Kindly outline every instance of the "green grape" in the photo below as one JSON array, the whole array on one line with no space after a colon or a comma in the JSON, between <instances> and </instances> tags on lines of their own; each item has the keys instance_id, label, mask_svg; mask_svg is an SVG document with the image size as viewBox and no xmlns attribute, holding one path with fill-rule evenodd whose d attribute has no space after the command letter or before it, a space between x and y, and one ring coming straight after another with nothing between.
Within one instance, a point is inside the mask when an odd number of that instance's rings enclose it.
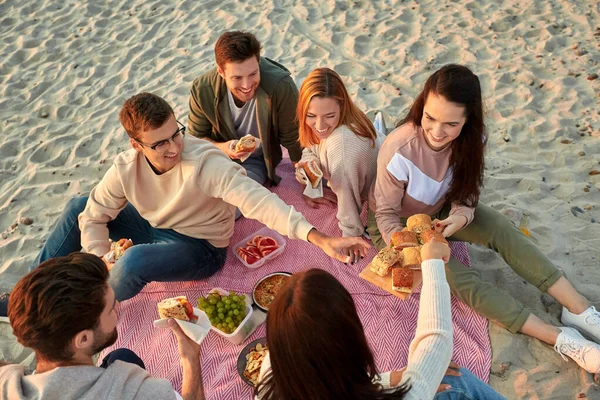
<instances>
[{"instance_id":1,"label":"green grape","mask_svg":"<svg viewBox=\"0 0 600 400\"><path fill-rule=\"evenodd\" d=\"M222 313L218 313L218 317L222 319L225 318L224 314Z\"/></svg>"},{"instance_id":2,"label":"green grape","mask_svg":"<svg viewBox=\"0 0 600 400\"><path fill-rule=\"evenodd\" d=\"M245 301L246 297L246 296L242 294L242 295L239 296L242 301Z\"/></svg>"},{"instance_id":3,"label":"green grape","mask_svg":"<svg viewBox=\"0 0 600 400\"><path fill-rule=\"evenodd\" d=\"M229 316L229 317L233 316L233 311L229 310L231 311L228 311L227 316Z\"/></svg>"},{"instance_id":4,"label":"green grape","mask_svg":"<svg viewBox=\"0 0 600 400\"><path fill-rule=\"evenodd\" d=\"M233 300L234 302L238 302L240 298L238 297L240 296L235 295L234 297L233 295Z\"/></svg>"},{"instance_id":5,"label":"green grape","mask_svg":"<svg viewBox=\"0 0 600 400\"><path fill-rule=\"evenodd\" d=\"M224 303L227 304L231 304L231 300L228 298L224 300Z\"/></svg>"},{"instance_id":6,"label":"green grape","mask_svg":"<svg viewBox=\"0 0 600 400\"><path fill-rule=\"evenodd\" d=\"M209 299L209 303L212 305L216 305L218 303L217 299L215 299L214 297Z\"/></svg>"},{"instance_id":7,"label":"green grape","mask_svg":"<svg viewBox=\"0 0 600 400\"><path fill-rule=\"evenodd\" d=\"M220 301L216 304L218 308L220 308L224 307L224 303L221 301Z\"/></svg>"},{"instance_id":8,"label":"green grape","mask_svg":"<svg viewBox=\"0 0 600 400\"><path fill-rule=\"evenodd\" d=\"M222 307L218 308L217 312L220 313L224 313L225 311L226 310Z\"/></svg>"},{"instance_id":9,"label":"green grape","mask_svg":"<svg viewBox=\"0 0 600 400\"><path fill-rule=\"evenodd\" d=\"M230 323L232 322L232 318L228 316L225 320L225 322Z\"/></svg>"},{"instance_id":10,"label":"green grape","mask_svg":"<svg viewBox=\"0 0 600 400\"><path fill-rule=\"evenodd\" d=\"M230 310L231 309L231 305L229 304L225 304L225 309Z\"/></svg>"},{"instance_id":11,"label":"green grape","mask_svg":"<svg viewBox=\"0 0 600 400\"><path fill-rule=\"evenodd\" d=\"M214 310L213 307L207 307L205 311L207 313L205 314L212 315Z\"/></svg>"},{"instance_id":12,"label":"green grape","mask_svg":"<svg viewBox=\"0 0 600 400\"><path fill-rule=\"evenodd\" d=\"M233 322L229 322L229 325L228 323L229 328L233 330L234 328L235 330L235 324Z\"/></svg>"},{"instance_id":13,"label":"green grape","mask_svg":"<svg viewBox=\"0 0 600 400\"><path fill-rule=\"evenodd\" d=\"M236 317L237 316L240 314L239 310L235 309L234 308L233 313Z\"/></svg>"},{"instance_id":14,"label":"green grape","mask_svg":"<svg viewBox=\"0 0 600 400\"><path fill-rule=\"evenodd\" d=\"M239 306L238 304L232 304L231 306L231 310L237 310Z\"/></svg>"},{"instance_id":15,"label":"green grape","mask_svg":"<svg viewBox=\"0 0 600 400\"><path fill-rule=\"evenodd\" d=\"M220 329L221 327L222 329L222 325L220 322L216 324L216 327Z\"/></svg>"},{"instance_id":16,"label":"green grape","mask_svg":"<svg viewBox=\"0 0 600 400\"><path fill-rule=\"evenodd\" d=\"M230 293L230 296L235 296L236 295L235 291L230 291L229 295Z\"/></svg>"}]
</instances>

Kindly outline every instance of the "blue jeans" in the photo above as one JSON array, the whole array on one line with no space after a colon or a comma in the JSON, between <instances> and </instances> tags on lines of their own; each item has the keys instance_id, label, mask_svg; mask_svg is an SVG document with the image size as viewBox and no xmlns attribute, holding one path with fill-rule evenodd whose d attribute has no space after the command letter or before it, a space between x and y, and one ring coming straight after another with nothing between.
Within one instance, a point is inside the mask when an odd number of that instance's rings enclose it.
<instances>
[{"instance_id":1,"label":"blue jeans","mask_svg":"<svg viewBox=\"0 0 600 400\"><path fill-rule=\"evenodd\" d=\"M263 185L267 179L268 175L266 164L263 157L250 157L245 161L241 164L246 170L247 176L251 179ZM236 208L235 218L236 220L240 218L242 214L240 210Z\"/></svg>"},{"instance_id":2,"label":"blue jeans","mask_svg":"<svg viewBox=\"0 0 600 400\"><path fill-rule=\"evenodd\" d=\"M134 351L124 348L119 348L114 350L105 356L100 367L102 368L106 368L118 360L138 365L140 367L145 370L145 365L140 357L136 355Z\"/></svg>"},{"instance_id":3,"label":"blue jeans","mask_svg":"<svg viewBox=\"0 0 600 400\"><path fill-rule=\"evenodd\" d=\"M113 287L117 301L130 299L140 292L147 283L154 281L164 282L198 280L209 277L219 270L225 263L227 248L215 248L207 240L193 238L176 232L170 229L154 229L135 209L132 205L128 204L115 219L107 224L110 238L115 241L121 238L130 238L134 244L114 265L110 273L109 284ZM85 208L88 197L78 197L70 200L38 256L32 269L49 258L68 255L73 252L81 251L81 234L78 222L78 216Z\"/></svg>"},{"instance_id":4,"label":"blue jeans","mask_svg":"<svg viewBox=\"0 0 600 400\"><path fill-rule=\"evenodd\" d=\"M433 400L506 400L506 398L497 393L497 392L488 385L482 381L465 368L460 368L461 376L444 376L441 383L451 385L451 388L435 395Z\"/></svg>"}]
</instances>

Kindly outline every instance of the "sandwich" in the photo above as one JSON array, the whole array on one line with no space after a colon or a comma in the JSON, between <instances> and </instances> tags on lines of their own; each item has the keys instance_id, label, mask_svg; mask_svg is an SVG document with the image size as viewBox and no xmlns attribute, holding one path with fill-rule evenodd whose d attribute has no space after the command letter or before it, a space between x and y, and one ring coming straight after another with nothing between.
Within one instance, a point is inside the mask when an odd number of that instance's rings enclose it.
<instances>
[{"instance_id":1,"label":"sandwich","mask_svg":"<svg viewBox=\"0 0 600 400\"><path fill-rule=\"evenodd\" d=\"M393 233L391 239L391 244L396 250L400 250L406 247L415 247L419 246L418 237L417 239L417 234L411 231L399 231Z\"/></svg>"},{"instance_id":2,"label":"sandwich","mask_svg":"<svg viewBox=\"0 0 600 400\"><path fill-rule=\"evenodd\" d=\"M379 251L379 252L373 259L370 265L370 270L378 275L382 276L386 276L389 274L391 267L399 261L401 256L393 248L388 246Z\"/></svg>"},{"instance_id":3,"label":"sandwich","mask_svg":"<svg viewBox=\"0 0 600 400\"><path fill-rule=\"evenodd\" d=\"M235 146L235 151L238 152L247 153L252 152L255 150L256 146L256 140L254 136L249 134L248 134L239 139Z\"/></svg>"},{"instance_id":4,"label":"sandwich","mask_svg":"<svg viewBox=\"0 0 600 400\"><path fill-rule=\"evenodd\" d=\"M193 310L193 306L189 302L185 296L177 296L179 297L169 298L161 301L158 305L158 311L160 318L172 318L181 320L186 321L194 321L198 319L194 315Z\"/></svg>"},{"instance_id":5,"label":"sandwich","mask_svg":"<svg viewBox=\"0 0 600 400\"><path fill-rule=\"evenodd\" d=\"M133 242L129 239L122 238L116 242L112 242L111 245L111 250L113 253L113 257L114 261L118 260L119 258L123 256L124 252L129 248L133 246Z\"/></svg>"},{"instance_id":6,"label":"sandwich","mask_svg":"<svg viewBox=\"0 0 600 400\"><path fill-rule=\"evenodd\" d=\"M313 189L316 189L321 181L323 174L321 168L316 160L312 160L304 164L303 169L312 186Z\"/></svg>"},{"instance_id":7,"label":"sandwich","mask_svg":"<svg viewBox=\"0 0 600 400\"><path fill-rule=\"evenodd\" d=\"M415 233L419 234L426 230L432 230L432 221L429 215L423 214L415 214L407 219L407 227Z\"/></svg>"},{"instance_id":8,"label":"sandwich","mask_svg":"<svg viewBox=\"0 0 600 400\"><path fill-rule=\"evenodd\" d=\"M398 267L392 269L392 290L407 293L411 293L413 285L413 270L406 268L396 268Z\"/></svg>"},{"instance_id":9,"label":"sandwich","mask_svg":"<svg viewBox=\"0 0 600 400\"><path fill-rule=\"evenodd\" d=\"M420 269L422 260L421 261L420 247L407 247L402 250L403 260L403 267L413 269Z\"/></svg>"},{"instance_id":10,"label":"sandwich","mask_svg":"<svg viewBox=\"0 0 600 400\"><path fill-rule=\"evenodd\" d=\"M433 241L448 244L447 240L445 238L442 233L439 232L434 230L426 230L421 233L420 236L421 243L424 244Z\"/></svg>"}]
</instances>

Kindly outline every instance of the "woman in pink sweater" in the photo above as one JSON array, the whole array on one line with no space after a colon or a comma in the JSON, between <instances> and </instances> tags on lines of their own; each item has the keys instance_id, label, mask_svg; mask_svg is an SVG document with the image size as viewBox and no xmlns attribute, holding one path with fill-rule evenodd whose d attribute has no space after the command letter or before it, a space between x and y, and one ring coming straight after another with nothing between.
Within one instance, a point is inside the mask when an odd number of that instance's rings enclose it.
<instances>
[{"instance_id":1,"label":"woman in pink sweater","mask_svg":"<svg viewBox=\"0 0 600 400\"><path fill-rule=\"evenodd\" d=\"M381 248L389 242L391 235L405 226L407 217L417 213L425 213L436 219L436 228L451 240L459 240L482 245L498 252L515 272L542 291L547 292L563 305L562 322L569 327L557 327L549 324L534 315L521 303L493 284L482 280L478 271L464 266L452 258L448 264L448 282L455 295L477 312L513 332L522 332L552 345L563 358L569 357L590 373L600 373L600 314L585 297L578 293L555 265L515 226L502 214L479 202L480 189L483 184L486 137L479 80L466 66L446 65L429 77L406 117L382 144L378 157L377 176L370 200L371 211L368 218L368 230L375 246ZM593 339L596 343L585 339L580 332Z\"/></svg>"},{"instance_id":2,"label":"woman in pink sweater","mask_svg":"<svg viewBox=\"0 0 600 400\"><path fill-rule=\"evenodd\" d=\"M356 107L350 98L340 76L334 71L328 68L318 68L310 73L301 86L297 110L297 119L299 123L299 139L303 149L302 158L296 166L298 168L309 162L316 162L322 171L328 185L336 196L338 208L337 217L343 236L361 236L364 232L364 226L360 217L364 202L368 199L369 190L376 176L376 164L378 148L377 133L366 115ZM314 206L329 199L327 195L323 198L315 199L305 198L308 204ZM300 175L298 179L301 184L306 185L306 181Z\"/></svg>"}]
</instances>

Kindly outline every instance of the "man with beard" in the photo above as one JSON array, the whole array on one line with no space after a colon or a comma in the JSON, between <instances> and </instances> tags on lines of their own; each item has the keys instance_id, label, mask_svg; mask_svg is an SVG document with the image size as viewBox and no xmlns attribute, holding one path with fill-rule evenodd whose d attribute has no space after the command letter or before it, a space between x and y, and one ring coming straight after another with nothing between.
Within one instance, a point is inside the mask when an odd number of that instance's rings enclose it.
<instances>
[{"instance_id":1,"label":"man with beard","mask_svg":"<svg viewBox=\"0 0 600 400\"><path fill-rule=\"evenodd\" d=\"M20 400L31 399L76 399L80 400L111 399L158 399L181 399L167 380L150 377L141 359L128 349L117 349L107 355L99 367L94 366L92 356L116 342L117 336L115 307L117 303L113 290L107 282L109 273L103 261L92 254L73 253L68 256L54 258L44 262L18 282L11 294L8 306L8 313L14 333L21 344L34 350L38 362L33 375L24 375L24 366L17 364L4 364L0 369L0 399ZM177 339L183 373L182 393L184 399L204 399L200 374L199 345L185 335L174 321L170 320L169 325Z\"/></svg>"}]
</instances>

